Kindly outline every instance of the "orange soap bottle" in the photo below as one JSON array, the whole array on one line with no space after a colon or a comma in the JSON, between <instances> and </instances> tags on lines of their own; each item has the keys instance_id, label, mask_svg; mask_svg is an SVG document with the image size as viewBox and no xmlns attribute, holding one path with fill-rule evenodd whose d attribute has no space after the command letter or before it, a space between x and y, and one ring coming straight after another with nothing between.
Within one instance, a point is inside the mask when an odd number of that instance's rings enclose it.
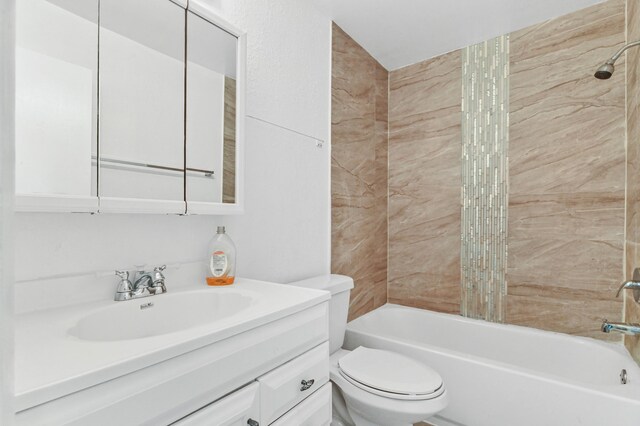
<instances>
[{"instance_id":1,"label":"orange soap bottle","mask_svg":"<svg viewBox=\"0 0 640 426\"><path fill-rule=\"evenodd\" d=\"M230 237L225 232L225 226L217 226L217 233L212 240L209 246L209 270L207 276L206 281L209 286L220 286L233 284L235 277L235 271L236 249L234 244Z\"/></svg>"}]
</instances>

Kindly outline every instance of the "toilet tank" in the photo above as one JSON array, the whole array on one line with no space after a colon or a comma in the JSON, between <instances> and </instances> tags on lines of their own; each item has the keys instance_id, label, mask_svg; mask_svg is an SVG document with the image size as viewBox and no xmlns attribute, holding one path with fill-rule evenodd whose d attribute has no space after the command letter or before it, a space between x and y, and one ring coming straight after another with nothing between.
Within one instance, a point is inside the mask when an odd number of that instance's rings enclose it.
<instances>
[{"instance_id":1,"label":"toilet tank","mask_svg":"<svg viewBox=\"0 0 640 426\"><path fill-rule=\"evenodd\" d=\"M332 294L329 304L329 331L330 353L333 353L342 347L344 339L348 315L350 291L354 286L353 278L343 275L331 274L289 283L291 285L328 291Z\"/></svg>"}]
</instances>

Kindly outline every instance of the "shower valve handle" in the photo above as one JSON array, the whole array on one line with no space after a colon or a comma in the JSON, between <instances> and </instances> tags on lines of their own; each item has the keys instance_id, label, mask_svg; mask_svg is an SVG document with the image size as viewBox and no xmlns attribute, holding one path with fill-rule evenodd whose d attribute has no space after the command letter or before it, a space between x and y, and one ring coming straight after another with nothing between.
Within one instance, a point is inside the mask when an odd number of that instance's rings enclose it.
<instances>
[{"instance_id":1,"label":"shower valve handle","mask_svg":"<svg viewBox=\"0 0 640 426\"><path fill-rule=\"evenodd\" d=\"M623 289L633 289L633 295L634 299L637 303L640 299L640 268L635 268L634 271L632 280L627 281L623 282L616 293L616 297L619 297Z\"/></svg>"}]
</instances>

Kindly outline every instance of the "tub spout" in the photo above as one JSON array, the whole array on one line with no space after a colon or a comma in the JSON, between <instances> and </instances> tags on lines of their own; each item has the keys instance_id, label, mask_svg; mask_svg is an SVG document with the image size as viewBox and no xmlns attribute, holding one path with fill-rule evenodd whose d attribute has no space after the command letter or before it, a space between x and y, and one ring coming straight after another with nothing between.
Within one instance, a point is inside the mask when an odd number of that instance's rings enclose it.
<instances>
[{"instance_id":1,"label":"tub spout","mask_svg":"<svg viewBox=\"0 0 640 426\"><path fill-rule=\"evenodd\" d=\"M601 331L608 333L612 331L618 332L629 335L640 335L640 324L636 324L632 323L631 324L615 322L609 322L605 319L602 324Z\"/></svg>"}]
</instances>

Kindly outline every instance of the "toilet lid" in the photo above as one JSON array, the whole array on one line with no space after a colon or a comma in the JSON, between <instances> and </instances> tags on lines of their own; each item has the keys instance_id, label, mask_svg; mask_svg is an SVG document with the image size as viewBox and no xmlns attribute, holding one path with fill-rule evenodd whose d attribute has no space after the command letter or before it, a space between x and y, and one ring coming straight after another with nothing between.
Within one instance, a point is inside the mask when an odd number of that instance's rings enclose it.
<instances>
[{"instance_id":1,"label":"toilet lid","mask_svg":"<svg viewBox=\"0 0 640 426\"><path fill-rule=\"evenodd\" d=\"M348 378L370 388L384 392L400 395L409 395L426 397L442 390L443 381L439 374L434 370L419 362L403 355L388 351L372 349L364 347L360 347L341 358L338 363L341 373Z\"/></svg>"}]
</instances>

